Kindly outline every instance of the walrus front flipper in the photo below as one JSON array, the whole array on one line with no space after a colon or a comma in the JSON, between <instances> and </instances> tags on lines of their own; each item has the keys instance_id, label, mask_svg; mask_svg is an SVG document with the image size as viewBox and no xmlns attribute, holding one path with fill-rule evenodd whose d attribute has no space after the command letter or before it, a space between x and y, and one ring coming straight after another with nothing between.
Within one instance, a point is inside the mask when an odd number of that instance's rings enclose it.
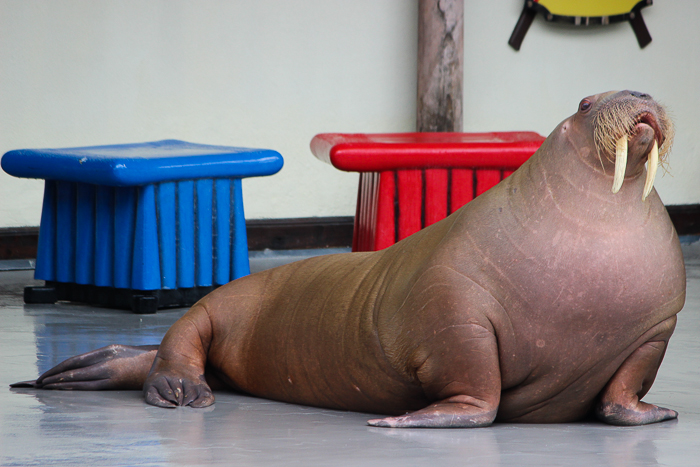
<instances>
[{"instance_id":1,"label":"walrus front flipper","mask_svg":"<svg viewBox=\"0 0 700 467\"><path fill-rule=\"evenodd\" d=\"M662 328L659 334L636 349L622 364L601 394L595 413L600 420L612 425L628 426L649 424L677 418L678 413L673 410L642 402L641 399L651 387L666 350L667 345L676 323L676 315L659 324L656 328Z\"/></svg>"},{"instance_id":2,"label":"walrus front flipper","mask_svg":"<svg viewBox=\"0 0 700 467\"><path fill-rule=\"evenodd\" d=\"M70 358L44 373L35 381L28 381L12 384L12 388L26 388L72 390L141 389L157 352L158 345L142 346L111 345L106 347Z\"/></svg>"},{"instance_id":3,"label":"walrus front flipper","mask_svg":"<svg viewBox=\"0 0 700 467\"><path fill-rule=\"evenodd\" d=\"M196 304L170 328L163 339L152 367L143 386L145 401L151 405L167 408L173 408L179 406L189 406L197 408L211 406L214 402L214 396L205 376L205 369L212 338L212 326L208 312L204 306Z\"/></svg>"}]
</instances>

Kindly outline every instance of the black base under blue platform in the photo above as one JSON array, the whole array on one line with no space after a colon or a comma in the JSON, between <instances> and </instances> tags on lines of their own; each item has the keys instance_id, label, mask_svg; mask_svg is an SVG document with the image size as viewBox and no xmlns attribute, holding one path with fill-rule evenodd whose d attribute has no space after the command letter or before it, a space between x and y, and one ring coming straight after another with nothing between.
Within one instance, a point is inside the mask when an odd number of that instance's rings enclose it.
<instances>
[{"instance_id":1,"label":"black base under blue platform","mask_svg":"<svg viewBox=\"0 0 700 467\"><path fill-rule=\"evenodd\" d=\"M58 301L68 301L121 309L129 309L138 314L154 314L159 308L180 307L189 307L216 288L212 286L204 286L188 288L147 290L126 289L69 283L46 281L45 286L24 287L24 301L28 304L52 304Z\"/></svg>"}]
</instances>

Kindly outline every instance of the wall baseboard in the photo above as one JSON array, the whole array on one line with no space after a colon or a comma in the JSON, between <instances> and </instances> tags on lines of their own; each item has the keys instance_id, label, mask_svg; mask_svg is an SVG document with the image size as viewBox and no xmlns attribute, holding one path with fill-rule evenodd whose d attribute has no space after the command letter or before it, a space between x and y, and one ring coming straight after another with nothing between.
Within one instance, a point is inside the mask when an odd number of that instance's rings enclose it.
<instances>
[{"instance_id":1,"label":"wall baseboard","mask_svg":"<svg viewBox=\"0 0 700 467\"><path fill-rule=\"evenodd\" d=\"M324 217L250 220L246 221L249 251L266 249L279 250L304 249L338 247L348 247L352 245L354 218L350 216L346 217Z\"/></svg>"},{"instance_id":2,"label":"wall baseboard","mask_svg":"<svg viewBox=\"0 0 700 467\"><path fill-rule=\"evenodd\" d=\"M666 206L667 210L676 229L678 235L696 235L700 234L700 204L689 204L687 205L672 205Z\"/></svg>"},{"instance_id":3,"label":"wall baseboard","mask_svg":"<svg viewBox=\"0 0 700 467\"><path fill-rule=\"evenodd\" d=\"M0 228L0 260L23 259L31 259L36 258L39 228L37 227L15 227L11 228Z\"/></svg>"},{"instance_id":4,"label":"wall baseboard","mask_svg":"<svg viewBox=\"0 0 700 467\"><path fill-rule=\"evenodd\" d=\"M323 217L276 219L256 219L247 221L248 246L250 251L267 249L278 250L286 250L343 247L350 247L352 243L353 217ZM0 228L0 260L15 259L29 259L36 258L39 227L21 227L19 228ZM671 205L666 208L679 235L700 235L700 203L690 205Z\"/></svg>"}]
</instances>

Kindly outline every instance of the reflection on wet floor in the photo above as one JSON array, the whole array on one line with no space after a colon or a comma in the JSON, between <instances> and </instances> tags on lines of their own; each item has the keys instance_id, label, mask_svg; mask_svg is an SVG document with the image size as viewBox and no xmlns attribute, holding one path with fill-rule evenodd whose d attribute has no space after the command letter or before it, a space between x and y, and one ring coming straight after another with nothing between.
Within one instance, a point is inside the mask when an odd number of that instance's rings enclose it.
<instances>
[{"instance_id":1,"label":"reflection on wet floor","mask_svg":"<svg viewBox=\"0 0 700 467\"><path fill-rule=\"evenodd\" d=\"M680 420L642 427L612 427L593 422L546 425L497 424L483 429L384 429L365 426L369 414L333 411L274 402L225 392L216 393L217 403L208 409L162 409L145 405L139 391L90 392L9 390L8 383L32 378L67 357L112 343L135 345L157 343L168 328L185 310L166 310L154 315L135 315L127 311L68 304L24 306L21 299L21 286L31 284L31 271L0 271L0 358L0 465L39 465L74 466L141 465L145 466L266 465L438 465L521 466L561 465L574 466L616 466L699 465L700 404L698 394L700 372L700 243L684 247L688 272L688 298L656 382L646 400L679 410Z\"/></svg>"}]
</instances>

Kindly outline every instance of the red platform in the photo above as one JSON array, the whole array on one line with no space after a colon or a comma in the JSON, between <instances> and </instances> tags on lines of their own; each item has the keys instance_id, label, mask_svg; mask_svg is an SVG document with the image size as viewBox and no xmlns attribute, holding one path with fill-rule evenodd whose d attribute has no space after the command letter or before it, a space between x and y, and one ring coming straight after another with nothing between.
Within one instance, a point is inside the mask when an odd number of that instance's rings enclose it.
<instances>
[{"instance_id":1,"label":"red platform","mask_svg":"<svg viewBox=\"0 0 700 467\"><path fill-rule=\"evenodd\" d=\"M545 138L534 132L495 132L491 133L407 133L385 134L318 134L311 140L311 150L315 156L341 170L361 172L353 240L353 251L376 251L387 247L429 225L442 219L493 186L512 173L538 149Z\"/></svg>"}]
</instances>

